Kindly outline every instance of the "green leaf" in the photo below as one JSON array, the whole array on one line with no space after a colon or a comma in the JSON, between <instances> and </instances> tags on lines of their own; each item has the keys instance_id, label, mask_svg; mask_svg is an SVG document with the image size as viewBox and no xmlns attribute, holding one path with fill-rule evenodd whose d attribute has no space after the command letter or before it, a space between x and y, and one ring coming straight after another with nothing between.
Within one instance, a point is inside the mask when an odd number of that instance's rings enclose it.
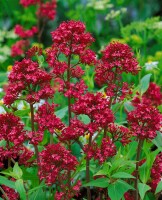
<instances>
[{"instance_id":1,"label":"green leaf","mask_svg":"<svg viewBox=\"0 0 162 200\"><path fill-rule=\"evenodd\" d=\"M30 111L30 109L26 109L22 110L18 110L14 112L14 115L21 117L24 116L28 115L28 114Z\"/></svg>"},{"instance_id":2,"label":"green leaf","mask_svg":"<svg viewBox=\"0 0 162 200\"><path fill-rule=\"evenodd\" d=\"M4 176L0 176L0 183L1 185L5 185L11 188L15 189L15 182L9 180L5 177Z\"/></svg>"},{"instance_id":3,"label":"green leaf","mask_svg":"<svg viewBox=\"0 0 162 200\"><path fill-rule=\"evenodd\" d=\"M116 181L116 182L109 184L108 189L108 194L111 199L112 200L121 200L121 199L128 190L134 190L134 188L130 185L124 181L123 181L119 179L119 180Z\"/></svg>"},{"instance_id":4,"label":"green leaf","mask_svg":"<svg viewBox=\"0 0 162 200\"><path fill-rule=\"evenodd\" d=\"M38 189L42 188L46 186L44 183L44 181L42 181L39 186L33 188L28 191L28 194L30 194L36 191L36 190L40 190Z\"/></svg>"},{"instance_id":5,"label":"green leaf","mask_svg":"<svg viewBox=\"0 0 162 200\"><path fill-rule=\"evenodd\" d=\"M22 179L18 179L18 181L17 179L15 183L16 189L20 195L21 200L26 200L26 192L24 187L23 180Z\"/></svg>"},{"instance_id":6,"label":"green leaf","mask_svg":"<svg viewBox=\"0 0 162 200\"><path fill-rule=\"evenodd\" d=\"M67 110L68 112L68 107L67 106L55 112L55 114L58 118L62 119L66 114Z\"/></svg>"},{"instance_id":7,"label":"green leaf","mask_svg":"<svg viewBox=\"0 0 162 200\"><path fill-rule=\"evenodd\" d=\"M138 188L141 199L142 200L143 200L147 191L151 189L150 186L149 186L146 184L142 183L138 183Z\"/></svg>"},{"instance_id":8,"label":"green leaf","mask_svg":"<svg viewBox=\"0 0 162 200\"><path fill-rule=\"evenodd\" d=\"M132 105L130 101L128 101L124 103L124 108L125 108L127 112L133 111L134 110L134 106Z\"/></svg>"},{"instance_id":9,"label":"green leaf","mask_svg":"<svg viewBox=\"0 0 162 200\"><path fill-rule=\"evenodd\" d=\"M5 140L1 140L0 143L0 147L5 147L6 145L6 141Z\"/></svg>"},{"instance_id":10,"label":"green leaf","mask_svg":"<svg viewBox=\"0 0 162 200\"><path fill-rule=\"evenodd\" d=\"M155 194L156 194L162 191L162 181L160 181L157 186L156 189Z\"/></svg>"},{"instance_id":11,"label":"green leaf","mask_svg":"<svg viewBox=\"0 0 162 200\"><path fill-rule=\"evenodd\" d=\"M124 172L118 172L114 174L110 177L115 178L135 178L135 177L128 173Z\"/></svg>"},{"instance_id":12,"label":"green leaf","mask_svg":"<svg viewBox=\"0 0 162 200\"><path fill-rule=\"evenodd\" d=\"M82 121L86 124L90 123L90 118L86 115L82 114L78 116L81 118L81 122Z\"/></svg>"},{"instance_id":13,"label":"green leaf","mask_svg":"<svg viewBox=\"0 0 162 200\"><path fill-rule=\"evenodd\" d=\"M156 138L151 141L162 151L162 133L158 131L156 132L157 134Z\"/></svg>"},{"instance_id":14,"label":"green leaf","mask_svg":"<svg viewBox=\"0 0 162 200\"><path fill-rule=\"evenodd\" d=\"M151 75L153 74L148 74L146 75L141 79L140 84L140 91L141 95L145 93L149 87Z\"/></svg>"},{"instance_id":15,"label":"green leaf","mask_svg":"<svg viewBox=\"0 0 162 200\"><path fill-rule=\"evenodd\" d=\"M38 62L40 66L40 68L43 64L45 59L44 58L41 54L40 56L37 56Z\"/></svg>"},{"instance_id":16,"label":"green leaf","mask_svg":"<svg viewBox=\"0 0 162 200\"><path fill-rule=\"evenodd\" d=\"M22 177L23 173L17 162L16 162L13 168L13 172L17 178L18 179L20 179Z\"/></svg>"},{"instance_id":17,"label":"green leaf","mask_svg":"<svg viewBox=\"0 0 162 200\"><path fill-rule=\"evenodd\" d=\"M43 188L39 188L38 190L34 192L30 195L29 194L29 199L34 200L42 200L46 199L46 193L41 189Z\"/></svg>"},{"instance_id":18,"label":"green leaf","mask_svg":"<svg viewBox=\"0 0 162 200\"><path fill-rule=\"evenodd\" d=\"M98 178L98 179L91 181L90 182L83 185L83 186L87 187L85 186L92 186L97 187L104 188L108 187L109 183L109 179L107 178Z\"/></svg>"}]
</instances>

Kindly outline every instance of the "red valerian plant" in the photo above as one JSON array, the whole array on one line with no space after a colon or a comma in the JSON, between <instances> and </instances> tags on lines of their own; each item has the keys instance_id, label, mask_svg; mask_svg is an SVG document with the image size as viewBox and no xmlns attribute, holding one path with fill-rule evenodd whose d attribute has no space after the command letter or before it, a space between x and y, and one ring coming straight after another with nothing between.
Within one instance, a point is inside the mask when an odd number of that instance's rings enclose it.
<instances>
[{"instance_id":1,"label":"red valerian plant","mask_svg":"<svg viewBox=\"0 0 162 200\"><path fill-rule=\"evenodd\" d=\"M20 4L24 7L28 7L32 5L34 5L36 8L37 25L32 27L26 31L24 27L19 24L16 25L14 30L16 35L18 35L21 39L11 46L11 56L13 57L20 56L24 56L24 55L30 46L30 42L29 38L31 38L35 35L37 34L38 38L38 42L41 43L41 37L44 30L45 25L48 20L54 20L56 15L56 0L50 0L46 2L45 0L45 2L41 0L20 0Z\"/></svg>"},{"instance_id":2,"label":"red valerian plant","mask_svg":"<svg viewBox=\"0 0 162 200\"><path fill-rule=\"evenodd\" d=\"M46 49L46 71L35 58L42 55L42 49L38 47L33 47L26 52L26 58L16 62L8 77L9 82L4 101L8 113L0 114L0 139L6 141L0 148L0 166L4 175L12 176L15 180L7 180L7 185L0 187L3 198L10 199L34 199L39 191L43 198L60 200L85 199L89 200L93 199L100 200L104 199L119 200L123 198L127 200L144 198L141 188L146 188L144 195L150 195L159 194L161 170L161 153L156 138L160 137L161 117L157 107L160 103L160 88L151 82L148 90L141 94L139 89L139 96L133 97L134 92L132 86L122 80L122 73L136 75L140 69L139 65L131 49L128 45L117 42L112 42L103 50L101 59L97 60L96 54L90 48L94 40L93 36L87 32L84 23L77 21L68 21L60 24L58 28L51 33L53 42L52 46ZM32 5L38 5L38 16L53 19L55 6L50 4L56 2L28 1L21 0L21 4L25 7ZM95 66L95 81L99 87L105 86L99 91L91 91L83 80L85 75L85 65ZM16 108L18 101L24 101L28 108L30 120ZM67 103L67 107L57 110L60 106L55 104L55 98L58 94ZM21 26L17 26L18 34L23 38L32 35L31 30L24 30ZM124 112L123 104L126 108L125 121L119 121L118 114ZM151 149L155 143L157 150L152 153ZM142 170L147 172L147 176L142 175ZM36 179L36 183L32 181L31 176ZM155 162L150 156L156 156ZM134 101L128 103L127 98ZM15 115L21 115L21 119ZM39 104L43 100L43 104ZM54 87L57 82L57 87Z\"/></svg>"}]
</instances>

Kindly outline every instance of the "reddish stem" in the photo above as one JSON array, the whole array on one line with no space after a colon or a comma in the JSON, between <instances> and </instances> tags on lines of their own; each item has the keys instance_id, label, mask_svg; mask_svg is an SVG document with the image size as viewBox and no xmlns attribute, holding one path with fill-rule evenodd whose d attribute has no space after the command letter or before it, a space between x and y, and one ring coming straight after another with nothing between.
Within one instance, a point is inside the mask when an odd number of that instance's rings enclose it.
<instances>
[{"instance_id":1,"label":"reddish stem","mask_svg":"<svg viewBox=\"0 0 162 200\"><path fill-rule=\"evenodd\" d=\"M34 124L34 109L33 104L30 104L31 118L31 127L33 133L35 131ZM37 145L34 145L35 153L37 161L37 165L38 164L40 163L39 154L38 148Z\"/></svg>"},{"instance_id":2,"label":"reddish stem","mask_svg":"<svg viewBox=\"0 0 162 200\"><path fill-rule=\"evenodd\" d=\"M68 90L70 87L70 67L71 63L70 65L71 59L71 53L68 58L68 63L67 76ZM68 119L69 125L70 127L71 115L71 98L72 97L68 96ZM71 189L71 173L72 172L68 171L68 184L69 192ZM69 151L71 151L71 143L69 140L68 147Z\"/></svg>"}]
</instances>

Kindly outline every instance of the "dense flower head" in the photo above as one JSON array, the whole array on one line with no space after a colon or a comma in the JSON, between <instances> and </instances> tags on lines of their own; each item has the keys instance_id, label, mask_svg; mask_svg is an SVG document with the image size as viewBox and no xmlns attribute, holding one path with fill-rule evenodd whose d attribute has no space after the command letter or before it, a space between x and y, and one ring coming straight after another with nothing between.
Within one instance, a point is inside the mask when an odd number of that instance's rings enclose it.
<instances>
[{"instance_id":1,"label":"dense flower head","mask_svg":"<svg viewBox=\"0 0 162 200\"><path fill-rule=\"evenodd\" d=\"M48 2L43 3L41 2L37 12L37 15L40 17L44 17L50 20L53 20L55 18L56 14L56 9L57 3L56 5L56 0L51 0Z\"/></svg>"},{"instance_id":2,"label":"dense flower head","mask_svg":"<svg viewBox=\"0 0 162 200\"><path fill-rule=\"evenodd\" d=\"M27 38L34 37L32 36L38 32L38 30L36 26L34 26L30 29L26 30L20 25L18 25L20 24L16 25L14 31L15 31L15 35L16 33L19 37L23 38Z\"/></svg>"},{"instance_id":3,"label":"dense flower head","mask_svg":"<svg viewBox=\"0 0 162 200\"><path fill-rule=\"evenodd\" d=\"M161 115L156 108L149 106L146 104L138 104L136 108L132 111L128 113L128 122L130 126L130 129L134 135L142 139L154 139L156 136L156 131L160 130L161 124Z\"/></svg>"},{"instance_id":4,"label":"dense flower head","mask_svg":"<svg viewBox=\"0 0 162 200\"><path fill-rule=\"evenodd\" d=\"M128 144L131 140L130 139L132 135L132 134L128 128L123 126L120 126L114 123L112 123L108 125L108 132L112 134L111 135L114 140L114 142L117 141L119 141L124 145Z\"/></svg>"},{"instance_id":5,"label":"dense flower head","mask_svg":"<svg viewBox=\"0 0 162 200\"><path fill-rule=\"evenodd\" d=\"M74 78L78 78L78 79L82 77L84 74L84 70L79 66L74 67L76 68L71 69L71 76Z\"/></svg>"},{"instance_id":6,"label":"dense flower head","mask_svg":"<svg viewBox=\"0 0 162 200\"><path fill-rule=\"evenodd\" d=\"M87 88L87 87L84 81L82 80L78 81L80 82L74 83L69 83L67 80L66 82L62 80L59 80L60 85L59 86L59 92L62 92L63 93L65 97L71 97L78 98L86 92Z\"/></svg>"},{"instance_id":7,"label":"dense flower head","mask_svg":"<svg viewBox=\"0 0 162 200\"><path fill-rule=\"evenodd\" d=\"M77 163L77 161L75 157L66 149L58 143L59 144L54 144L46 146L46 149L41 152L40 155L40 161L39 165L40 169L39 174L41 180L44 179L48 185L50 185L54 183L58 180L58 176L62 175L61 176L69 171L71 171L75 170Z\"/></svg>"},{"instance_id":8,"label":"dense flower head","mask_svg":"<svg viewBox=\"0 0 162 200\"><path fill-rule=\"evenodd\" d=\"M68 186L66 185L68 184L61 184L60 189L61 187L61 191L59 193L57 190L54 196L54 199L57 200L71 200L74 196L77 197L79 192L80 192L81 185L81 181L80 180L78 181L73 185L72 186L69 191L68 189L67 191ZM64 179L61 176L61 182L63 183Z\"/></svg>"},{"instance_id":9,"label":"dense flower head","mask_svg":"<svg viewBox=\"0 0 162 200\"><path fill-rule=\"evenodd\" d=\"M75 140L79 138L79 137L84 135L87 130L87 126L82 122L79 120L75 118L73 119L71 119L70 124L70 126L63 129L62 133L60 137L60 140L63 141Z\"/></svg>"},{"instance_id":10,"label":"dense flower head","mask_svg":"<svg viewBox=\"0 0 162 200\"><path fill-rule=\"evenodd\" d=\"M107 160L109 158L115 155L116 153L116 148L114 144L110 138L106 137L107 138L103 138L100 146L98 145L96 144L98 143L93 142L91 146L90 147L87 145L84 146L84 151L87 157L90 159L94 158L94 160L98 160L100 164L101 164Z\"/></svg>"},{"instance_id":11,"label":"dense flower head","mask_svg":"<svg viewBox=\"0 0 162 200\"><path fill-rule=\"evenodd\" d=\"M17 160L17 161L19 164L20 165L30 166L33 163L28 161L30 160L28 159L32 159L30 158L32 157L34 153L30 150L26 148L26 147L22 145L16 146L11 145L7 145L7 142L5 146L6 147L0 147L0 168L6 168L9 166L5 166L6 161L7 161L12 158L12 159Z\"/></svg>"},{"instance_id":12,"label":"dense flower head","mask_svg":"<svg viewBox=\"0 0 162 200\"><path fill-rule=\"evenodd\" d=\"M28 102L31 103L39 102L40 99L52 97L54 91L53 90L50 85L50 81L52 78L49 74L42 69L40 69L38 63L33 61L29 59L23 59L23 60L19 62L15 62L15 63L10 74L9 75L9 85L5 96L4 99L5 104L9 105L13 103L18 97L18 93L19 95L23 90L27 92L26 97ZM39 91L38 89L36 90L39 86Z\"/></svg>"},{"instance_id":13,"label":"dense flower head","mask_svg":"<svg viewBox=\"0 0 162 200\"><path fill-rule=\"evenodd\" d=\"M157 155L152 167L151 172L151 183L150 185L152 190L155 191L158 184L161 180L162 176L162 153L161 153Z\"/></svg>"},{"instance_id":14,"label":"dense flower head","mask_svg":"<svg viewBox=\"0 0 162 200\"><path fill-rule=\"evenodd\" d=\"M56 105L52 104L51 105L48 103L46 103L44 104L38 108L38 110L35 116L35 120L38 124L38 130L45 131L43 130L48 130L49 132L53 134L56 130L60 130L61 131L64 127L64 125L60 119L61 118L56 117L55 113L54 115Z\"/></svg>"},{"instance_id":15,"label":"dense flower head","mask_svg":"<svg viewBox=\"0 0 162 200\"><path fill-rule=\"evenodd\" d=\"M2 189L3 189L5 193L8 198L8 200L19 200L20 198L18 193L13 189L4 185L2 185ZM3 194L2 197L3 199L7 199L6 198Z\"/></svg>"},{"instance_id":16,"label":"dense flower head","mask_svg":"<svg viewBox=\"0 0 162 200\"><path fill-rule=\"evenodd\" d=\"M139 70L138 63L133 53L131 48L126 44L124 44L117 42L112 42L107 46L103 52L103 54L102 61L105 62L109 63L111 69L115 67L118 74L123 72L135 74L138 73Z\"/></svg>"},{"instance_id":17,"label":"dense flower head","mask_svg":"<svg viewBox=\"0 0 162 200\"><path fill-rule=\"evenodd\" d=\"M7 142L11 142L15 144L13 145L19 145L23 143L26 138L26 132L24 130L24 124L21 122L19 117L12 115L14 114L8 113L4 113L6 114L0 114L0 131L1 129L0 135L0 139L3 139L7 141Z\"/></svg>"},{"instance_id":18,"label":"dense flower head","mask_svg":"<svg viewBox=\"0 0 162 200\"><path fill-rule=\"evenodd\" d=\"M124 99L126 95L131 93L131 91L129 88L127 83L123 83L121 75L123 72L128 73L137 74L139 70L138 62L137 61L134 57L134 55L130 47L126 44L122 44L118 42L112 42L107 46L103 52L103 55L100 61L97 63L95 71L96 71L95 78L96 83L100 86L102 86L105 84L107 84L106 92L108 96L112 97L116 97L120 96L120 100Z\"/></svg>"},{"instance_id":19,"label":"dense flower head","mask_svg":"<svg viewBox=\"0 0 162 200\"><path fill-rule=\"evenodd\" d=\"M72 54L79 55L81 64L82 63L88 64L92 64L96 63L96 58L95 54L91 50L87 49L94 41L94 39L91 35L90 33L86 33L85 30L85 24L79 21L67 21L69 22L64 22L60 24L60 25L56 30L51 33L52 34L52 38L54 43L53 47L55 47L55 51L57 48L59 51L67 56L71 55Z\"/></svg>"},{"instance_id":20,"label":"dense flower head","mask_svg":"<svg viewBox=\"0 0 162 200\"><path fill-rule=\"evenodd\" d=\"M39 130L37 131L29 131L28 134L29 143L34 145L38 145L41 141L42 143L44 132Z\"/></svg>"},{"instance_id":21,"label":"dense flower head","mask_svg":"<svg viewBox=\"0 0 162 200\"><path fill-rule=\"evenodd\" d=\"M159 87L156 83L152 82L151 82L148 89L143 95L141 99L140 100L139 93L137 93L137 94L132 101L133 105L135 106L141 102L141 101L145 104L151 105L154 106L158 106L162 104L162 94L160 90L160 85Z\"/></svg>"},{"instance_id":22,"label":"dense flower head","mask_svg":"<svg viewBox=\"0 0 162 200\"><path fill-rule=\"evenodd\" d=\"M20 0L20 4L25 7L27 7L31 5L36 5L34 4L40 3L40 0Z\"/></svg>"},{"instance_id":23,"label":"dense flower head","mask_svg":"<svg viewBox=\"0 0 162 200\"><path fill-rule=\"evenodd\" d=\"M26 53L27 57L30 58L36 55L40 55L38 56L42 55L42 48L41 48L37 46L33 46L33 47L29 49Z\"/></svg>"},{"instance_id":24,"label":"dense flower head","mask_svg":"<svg viewBox=\"0 0 162 200\"><path fill-rule=\"evenodd\" d=\"M21 40L17 41L13 46L12 44L11 51L11 56L13 57L20 56L24 54L26 47L27 49L29 45L29 41L27 40Z\"/></svg>"},{"instance_id":25,"label":"dense flower head","mask_svg":"<svg viewBox=\"0 0 162 200\"><path fill-rule=\"evenodd\" d=\"M114 121L114 117L112 112L109 108L109 101L103 97L102 93L97 93L95 94L91 93L87 93L84 95L79 97L75 104L74 104L72 108L74 113L78 115L83 114L88 115L91 120L91 121L95 122L98 126L103 128L109 124L110 123Z\"/></svg>"},{"instance_id":26,"label":"dense flower head","mask_svg":"<svg viewBox=\"0 0 162 200\"><path fill-rule=\"evenodd\" d=\"M34 152L26 147L24 146L22 146L19 152L18 157L19 160L18 161L19 165L24 165L28 167L33 163L28 161L32 158L32 157L34 154Z\"/></svg>"}]
</instances>

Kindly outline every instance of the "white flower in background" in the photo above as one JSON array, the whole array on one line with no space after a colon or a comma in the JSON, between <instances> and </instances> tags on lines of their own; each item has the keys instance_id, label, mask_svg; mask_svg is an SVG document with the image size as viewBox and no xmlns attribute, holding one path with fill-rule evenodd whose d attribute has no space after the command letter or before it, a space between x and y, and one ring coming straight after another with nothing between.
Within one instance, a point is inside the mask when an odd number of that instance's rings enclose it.
<instances>
[{"instance_id":1,"label":"white flower in background","mask_svg":"<svg viewBox=\"0 0 162 200\"><path fill-rule=\"evenodd\" d=\"M25 102L21 101L17 104L17 109L19 110L23 110L25 107L24 103Z\"/></svg>"},{"instance_id":2,"label":"white flower in background","mask_svg":"<svg viewBox=\"0 0 162 200\"><path fill-rule=\"evenodd\" d=\"M0 92L3 92L3 90L4 89L0 88Z\"/></svg>"},{"instance_id":3,"label":"white flower in background","mask_svg":"<svg viewBox=\"0 0 162 200\"><path fill-rule=\"evenodd\" d=\"M0 114L6 113L5 109L1 106L5 103L4 102L2 98L0 101Z\"/></svg>"},{"instance_id":4,"label":"white flower in background","mask_svg":"<svg viewBox=\"0 0 162 200\"><path fill-rule=\"evenodd\" d=\"M158 68L157 66L159 62L158 61L155 61L151 62L145 63L145 66L144 66L146 70L147 71L155 69L159 69Z\"/></svg>"},{"instance_id":5,"label":"white flower in background","mask_svg":"<svg viewBox=\"0 0 162 200\"><path fill-rule=\"evenodd\" d=\"M39 103L36 103L35 102L34 107L36 110L42 105L45 103L45 100L41 99Z\"/></svg>"},{"instance_id":6,"label":"white flower in background","mask_svg":"<svg viewBox=\"0 0 162 200\"><path fill-rule=\"evenodd\" d=\"M6 113L5 109L1 106L0 107L0 114L2 114Z\"/></svg>"}]
</instances>

